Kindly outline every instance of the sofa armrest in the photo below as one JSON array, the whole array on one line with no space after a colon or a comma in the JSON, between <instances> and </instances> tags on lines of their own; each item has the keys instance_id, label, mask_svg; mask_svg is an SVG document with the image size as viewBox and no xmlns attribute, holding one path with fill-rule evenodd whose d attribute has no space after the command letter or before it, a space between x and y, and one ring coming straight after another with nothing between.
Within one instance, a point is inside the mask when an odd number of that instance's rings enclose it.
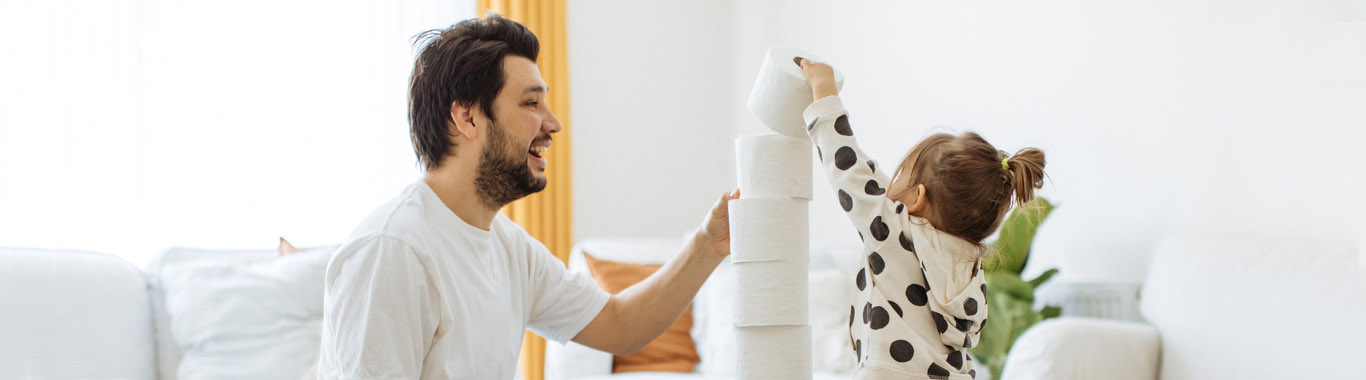
<instances>
[{"instance_id":1,"label":"sofa armrest","mask_svg":"<svg viewBox=\"0 0 1366 380\"><path fill-rule=\"evenodd\" d=\"M547 343L545 357L545 380L573 380L586 377L606 375L611 375L613 368L613 354L597 350L571 341L563 345L552 342Z\"/></svg>"},{"instance_id":2,"label":"sofa armrest","mask_svg":"<svg viewBox=\"0 0 1366 380\"><path fill-rule=\"evenodd\" d=\"M1015 342L1007 357L1001 378L1008 380L1025 380L1042 379L1057 380L1080 379L1156 380L1159 368L1160 340L1157 330L1143 323L1081 318L1058 318L1041 322L1028 330Z\"/></svg>"}]
</instances>

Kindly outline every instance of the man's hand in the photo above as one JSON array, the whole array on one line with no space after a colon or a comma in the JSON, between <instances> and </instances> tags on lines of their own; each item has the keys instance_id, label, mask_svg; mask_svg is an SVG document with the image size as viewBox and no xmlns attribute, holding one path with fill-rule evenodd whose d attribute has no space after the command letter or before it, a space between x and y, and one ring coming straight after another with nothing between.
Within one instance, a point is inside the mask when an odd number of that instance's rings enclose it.
<instances>
[{"instance_id":1,"label":"man's hand","mask_svg":"<svg viewBox=\"0 0 1366 380\"><path fill-rule=\"evenodd\" d=\"M695 243L708 252L717 261L722 260L730 254L728 202L739 197L739 188L722 195L694 235Z\"/></svg>"},{"instance_id":2,"label":"man's hand","mask_svg":"<svg viewBox=\"0 0 1366 380\"><path fill-rule=\"evenodd\" d=\"M814 101L829 96L837 95L837 90L834 77L833 68L826 64L809 60L804 58L798 58L795 60L801 68L806 81L812 92Z\"/></svg>"},{"instance_id":3,"label":"man's hand","mask_svg":"<svg viewBox=\"0 0 1366 380\"><path fill-rule=\"evenodd\" d=\"M574 341L592 348L620 355L633 355L669 328L685 310L717 265L730 254L728 201L739 198L739 189L722 195L689 242L685 243L682 252L646 279L612 296L608 303L590 323L574 337Z\"/></svg>"}]
</instances>

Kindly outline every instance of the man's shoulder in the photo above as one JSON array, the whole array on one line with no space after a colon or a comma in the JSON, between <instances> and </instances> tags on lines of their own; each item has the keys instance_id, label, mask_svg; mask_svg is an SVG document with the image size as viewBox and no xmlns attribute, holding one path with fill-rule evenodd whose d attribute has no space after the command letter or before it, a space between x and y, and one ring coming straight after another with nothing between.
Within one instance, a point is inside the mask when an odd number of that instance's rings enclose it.
<instances>
[{"instance_id":1,"label":"man's shoulder","mask_svg":"<svg viewBox=\"0 0 1366 380\"><path fill-rule=\"evenodd\" d=\"M504 215L500 213L494 219L492 226L492 230L498 238L502 241L503 245L510 249L515 248L519 250L524 250L529 249L534 250L539 247L544 250L544 245L535 238L530 235L524 228Z\"/></svg>"},{"instance_id":2,"label":"man's shoulder","mask_svg":"<svg viewBox=\"0 0 1366 380\"><path fill-rule=\"evenodd\" d=\"M340 262L385 262L413 260L420 263L424 263L429 260L424 258L425 250L420 247L412 240L399 236L383 233L375 233L352 237L342 244L330 260L329 266Z\"/></svg>"},{"instance_id":3,"label":"man's shoulder","mask_svg":"<svg viewBox=\"0 0 1366 380\"><path fill-rule=\"evenodd\" d=\"M413 187L409 187L401 194L379 206L372 211L358 223L350 235L348 241L381 236L390 236L411 241L413 236L420 233L427 228L425 206Z\"/></svg>"}]
</instances>

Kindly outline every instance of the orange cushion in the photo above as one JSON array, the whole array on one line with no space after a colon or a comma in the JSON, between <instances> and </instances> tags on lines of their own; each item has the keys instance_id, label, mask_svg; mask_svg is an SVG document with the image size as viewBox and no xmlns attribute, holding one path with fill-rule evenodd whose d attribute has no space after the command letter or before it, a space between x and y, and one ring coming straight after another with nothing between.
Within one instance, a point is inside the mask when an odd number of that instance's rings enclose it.
<instances>
[{"instance_id":1,"label":"orange cushion","mask_svg":"<svg viewBox=\"0 0 1366 380\"><path fill-rule=\"evenodd\" d=\"M638 353L627 356L614 356L613 373L645 371L676 372L691 373L700 360L689 332L693 324L690 306L672 326ZM646 265L616 262L596 259L589 255L584 254L590 272L600 287L609 293L616 294L630 286L645 279L659 269L662 265Z\"/></svg>"}]
</instances>

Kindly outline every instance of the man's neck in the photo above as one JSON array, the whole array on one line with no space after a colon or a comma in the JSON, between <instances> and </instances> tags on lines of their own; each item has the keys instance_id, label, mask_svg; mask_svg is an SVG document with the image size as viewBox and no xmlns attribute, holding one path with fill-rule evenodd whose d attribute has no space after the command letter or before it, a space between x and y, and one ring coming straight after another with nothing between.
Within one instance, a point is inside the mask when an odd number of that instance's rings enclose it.
<instances>
[{"instance_id":1,"label":"man's neck","mask_svg":"<svg viewBox=\"0 0 1366 380\"><path fill-rule=\"evenodd\" d=\"M475 174L473 167L469 169L448 165L436 170L426 172L423 180L436 194L443 204L467 224L486 231L490 229L491 223L499 210L491 209L478 198L474 183Z\"/></svg>"}]
</instances>

